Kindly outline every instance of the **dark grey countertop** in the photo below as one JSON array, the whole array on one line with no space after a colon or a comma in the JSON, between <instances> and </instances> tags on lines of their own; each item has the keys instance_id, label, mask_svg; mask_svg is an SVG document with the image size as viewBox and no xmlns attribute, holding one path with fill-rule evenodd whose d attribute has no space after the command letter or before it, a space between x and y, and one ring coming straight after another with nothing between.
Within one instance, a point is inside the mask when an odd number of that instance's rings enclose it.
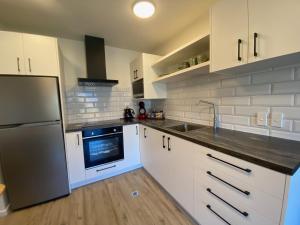
<instances>
[{"instance_id":1,"label":"dark grey countertop","mask_svg":"<svg viewBox=\"0 0 300 225\"><path fill-rule=\"evenodd\" d=\"M230 130L219 128L215 131L210 127L205 127L201 129L190 131L184 133L172 130L167 127L181 124L185 122L170 120L157 120L137 121L138 120L127 121L121 120L103 121L91 124L72 124L67 127L66 131L69 132L78 131L89 128L135 124L139 123L195 143L223 153L242 159L267 168L289 175L293 175L300 165L300 142L278 138Z\"/></svg>"}]
</instances>

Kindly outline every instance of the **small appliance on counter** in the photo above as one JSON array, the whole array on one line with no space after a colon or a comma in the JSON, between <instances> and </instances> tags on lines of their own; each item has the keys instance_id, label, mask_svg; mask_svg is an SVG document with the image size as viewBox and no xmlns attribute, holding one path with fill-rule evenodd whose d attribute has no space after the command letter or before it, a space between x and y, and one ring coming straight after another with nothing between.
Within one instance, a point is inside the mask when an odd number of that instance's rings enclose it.
<instances>
[{"instance_id":1,"label":"small appliance on counter","mask_svg":"<svg viewBox=\"0 0 300 225\"><path fill-rule=\"evenodd\" d=\"M156 112L156 110L153 110L152 112L148 114L148 119L159 120L163 120L165 119L163 111Z\"/></svg>"},{"instance_id":2,"label":"small appliance on counter","mask_svg":"<svg viewBox=\"0 0 300 225\"><path fill-rule=\"evenodd\" d=\"M140 106L139 110L139 114L138 119L141 120L145 120L147 116L146 113L145 105L144 102L140 101L142 102L139 102L139 108Z\"/></svg>"},{"instance_id":3,"label":"small appliance on counter","mask_svg":"<svg viewBox=\"0 0 300 225\"><path fill-rule=\"evenodd\" d=\"M126 120L130 120L134 118L135 114L134 110L128 107L127 106L124 110L124 119Z\"/></svg>"}]
</instances>

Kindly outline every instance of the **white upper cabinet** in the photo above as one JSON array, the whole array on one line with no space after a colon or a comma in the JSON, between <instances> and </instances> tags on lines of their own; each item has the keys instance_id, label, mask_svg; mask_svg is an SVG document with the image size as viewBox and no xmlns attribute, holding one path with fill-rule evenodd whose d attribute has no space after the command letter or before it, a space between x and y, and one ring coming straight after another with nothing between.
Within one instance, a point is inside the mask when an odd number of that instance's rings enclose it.
<instances>
[{"instance_id":1,"label":"white upper cabinet","mask_svg":"<svg viewBox=\"0 0 300 225\"><path fill-rule=\"evenodd\" d=\"M57 40L56 38L48 37L44 36L27 34L23 34L24 52L25 63L26 73L32 75L40 75L51 76L59 75L58 51Z\"/></svg>"},{"instance_id":2,"label":"white upper cabinet","mask_svg":"<svg viewBox=\"0 0 300 225\"><path fill-rule=\"evenodd\" d=\"M216 3L211 10L211 34L210 38L211 42L210 48L211 62L211 72L233 67L247 63L248 45L248 17L247 0L221 0Z\"/></svg>"},{"instance_id":3,"label":"white upper cabinet","mask_svg":"<svg viewBox=\"0 0 300 225\"><path fill-rule=\"evenodd\" d=\"M59 76L60 72L59 65L58 50L57 39L55 38L37 35L18 33L12 32L0 31L0 74L12 74L29 75L52 76Z\"/></svg>"},{"instance_id":4,"label":"white upper cabinet","mask_svg":"<svg viewBox=\"0 0 300 225\"><path fill-rule=\"evenodd\" d=\"M0 74L25 74L23 56L23 49L22 34L13 32L10 32L0 31Z\"/></svg>"},{"instance_id":5,"label":"white upper cabinet","mask_svg":"<svg viewBox=\"0 0 300 225\"><path fill-rule=\"evenodd\" d=\"M132 82L136 81L143 78L143 57L141 56L137 58L132 62L131 62L130 66L131 74L131 78Z\"/></svg>"},{"instance_id":6,"label":"white upper cabinet","mask_svg":"<svg viewBox=\"0 0 300 225\"><path fill-rule=\"evenodd\" d=\"M300 29L299 31L300 23L299 16L300 4L300 0L284 0L286 1L278 0L248 0L249 14L249 62L254 62L260 60L276 57L293 53L300 51ZM257 56L254 55L254 34L257 33L256 44L256 48Z\"/></svg>"},{"instance_id":7,"label":"white upper cabinet","mask_svg":"<svg viewBox=\"0 0 300 225\"><path fill-rule=\"evenodd\" d=\"M159 59L160 59L160 56L149 54L143 53L133 61L132 61L130 65L131 75L131 79L134 87L136 81L142 82L139 80L143 79L143 96L137 96L137 98L152 99L162 99L166 98L166 86L165 84L157 83L153 83L158 77L158 76L153 69L151 65Z\"/></svg>"},{"instance_id":8,"label":"white upper cabinet","mask_svg":"<svg viewBox=\"0 0 300 225\"><path fill-rule=\"evenodd\" d=\"M211 67L210 72L215 72L230 69L230 68L237 69L236 67L241 65L237 71L245 72L253 71L253 69L262 69L274 66L283 66L299 62L300 44L300 31L296 28L300 27L300 21L298 17L300 6L300 0L289 0L285 1L277 0L220 0L215 3L211 9ZM265 60L263 63L252 63ZM248 66L241 66L246 64ZM239 45L239 39L241 40Z\"/></svg>"}]
</instances>

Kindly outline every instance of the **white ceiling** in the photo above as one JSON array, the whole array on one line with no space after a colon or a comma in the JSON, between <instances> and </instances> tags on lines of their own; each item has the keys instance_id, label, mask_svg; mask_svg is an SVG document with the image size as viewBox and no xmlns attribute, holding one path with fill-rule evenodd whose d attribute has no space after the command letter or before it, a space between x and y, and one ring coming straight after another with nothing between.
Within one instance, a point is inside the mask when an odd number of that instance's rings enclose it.
<instances>
[{"instance_id":1,"label":"white ceiling","mask_svg":"<svg viewBox=\"0 0 300 225\"><path fill-rule=\"evenodd\" d=\"M214 0L153 0L156 6L157 10L155 14L152 18L145 20L140 19L134 16L131 9L135 0L0 0L0 23L6 30L14 30L22 32L35 33L75 39L82 39L83 35L87 34L104 37L107 45L146 52L150 52L154 49L166 42L203 14L207 12L209 7Z\"/></svg>"}]
</instances>

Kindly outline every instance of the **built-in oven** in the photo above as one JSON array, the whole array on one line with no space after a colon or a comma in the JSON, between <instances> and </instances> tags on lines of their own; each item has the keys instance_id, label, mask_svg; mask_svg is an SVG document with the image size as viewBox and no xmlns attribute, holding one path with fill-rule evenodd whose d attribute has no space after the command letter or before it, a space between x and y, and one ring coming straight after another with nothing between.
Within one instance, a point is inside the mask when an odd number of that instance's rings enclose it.
<instances>
[{"instance_id":1,"label":"built-in oven","mask_svg":"<svg viewBox=\"0 0 300 225\"><path fill-rule=\"evenodd\" d=\"M142 79L135 81L132 83L133 93L133 97L136 98L144 98L144 80Z\"/></svg>"},{"instance_id":2,"label":"built-in oven","mask_svg":"<svg viewBox=\"0 0 300 225\"><path fill-rule=\"evenodd\" d=\"M116 127L101 128L91 129L87 129L82 131L83 141L84 154L85 168L88 169L92 167L98 166L119 160L124 159L123 133L123 129L121 125Z\"/></svg>"}]
</instances>

